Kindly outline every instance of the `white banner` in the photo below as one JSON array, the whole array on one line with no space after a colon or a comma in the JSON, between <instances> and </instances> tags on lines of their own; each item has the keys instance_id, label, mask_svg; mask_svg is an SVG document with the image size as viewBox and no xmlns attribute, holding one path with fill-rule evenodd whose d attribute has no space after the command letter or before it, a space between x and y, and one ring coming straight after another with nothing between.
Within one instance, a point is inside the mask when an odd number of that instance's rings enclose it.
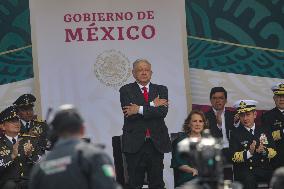
<instances>
[{"instance_id":1,"label":"white banner","mask_svg":"<svg viewBox=\"0 0 284 189\"><path fill-rule=\"evenodd\" d=\"M112 156L111 137L122 134L123 116L120 106L118 87L135 80L131 75L132 63L139 58L148 59L152 64L153 76L152 83L167 85L169 92L170 107L166 120L170 133L180 131L187 112L186 91L184 75L184 64L188 65L184 60L185 39L182 34L185 30L185 22L184 0L119 0L38 0L30 0L32 36L34 61L38 63L38 79L40 86L41 105L44 119L48 108L54 108L65 103L72 103L78 108L84 117L88 135L94 143L105 143L107 152ZM166 171L167 188L173 188L173 176L169 166L169 155L166 159L165 165Z\"/></svg>"},{"instance_id":2,"label":"white banner","mask_svg":"<svg viewBox=\"0 0 284 189\"><path fill-rule=\"evenodd\" d=\"M228 101L227 106L232 107L235 102L240 99L252 99L258 101L257 110L268 110L274 108L275 104L273 100L273 93L270 88L276 83L283 82L283 79L263 77L237 74L207 70L191 68L190 71L190 78L192 90L192 103L199 105L211 105L209 97L211 88L218 86L223 86L227 90L228 94Z\"/></svg>"},{"instance_id":3,"label":"white banner","mask_svg":"<svg viewBox=\"0 0 284 189\"><path fill-rule=\"evenodd\" d=\"M32 78L33 79L28 79L20 81L10 83L2 85L0 85L0 112L9 106L11 106L16 99L23 94L28 93L34 93L34 79Z\"/></svg>"}]
</instances>

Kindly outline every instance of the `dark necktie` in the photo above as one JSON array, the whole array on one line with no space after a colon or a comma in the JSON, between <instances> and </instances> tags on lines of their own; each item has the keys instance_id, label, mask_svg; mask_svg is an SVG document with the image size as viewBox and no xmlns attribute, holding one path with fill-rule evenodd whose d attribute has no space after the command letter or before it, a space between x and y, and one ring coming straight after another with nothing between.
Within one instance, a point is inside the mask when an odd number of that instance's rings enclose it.
<instances>
[{"instance_id":1,"label":"dark necktie","mask_svg":"<svg viewBox=\"0 0 284 189\"><path fill-rule=\"evenodd\" d=\"M28 130L29 130L29 122L26 122L25 129Z\"/></svg>"},{"instance_id":2,"label":"dark necktie","mask_svg":"<svg viewBox=\"0 0 284 189\"><path fill-rule=\"evenodd\" d=\"M253 133L253 129L250 129L250 132L253 136L254 134Z\"/></svg>"},{"instance_id":3,"label":"dark necktie","mask_svg":"<svg viewBox=\"0 0 284 189\"><path fill-rule=\"evenodd\" d=\"M142 89L143 90L143 94L145 102L148 102L148 94L147 87L144 86Z\"/></svg>"},{"instance_id":4,"label":"dark necktie","mask_svg":"<svg viewBox=\"0 0 284 189\"><path fill-rule=\"evenodd\" d=\"M16 142L16 139L14 138L12 138L12 140L13 146Z\"/></svg>"},{"instance_id":5,"label":"dark necktie","mask_svg":"<svg viewBox=\"0 0 284 189\"><path fill-rule=\"evenodd\" d=\"M284 116L284 111L282 111L282 115Z\"/></svg>"}]
</instances>

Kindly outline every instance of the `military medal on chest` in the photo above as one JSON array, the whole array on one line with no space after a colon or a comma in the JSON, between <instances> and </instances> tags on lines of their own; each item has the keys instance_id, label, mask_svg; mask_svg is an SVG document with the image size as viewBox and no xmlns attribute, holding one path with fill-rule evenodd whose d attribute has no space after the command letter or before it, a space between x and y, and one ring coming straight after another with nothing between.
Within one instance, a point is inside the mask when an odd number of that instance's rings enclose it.
<instances>
[{"instance_id":1,"label":"military medal on chest","mask_svg":"<svg viewBox=\"0 0 284 189\"><path fill-rule=\"evenodd\" d=\"M261 134L259 139L262 144L266 144L267 145L268 144L268 140L265 134L263 133Z\"/></svg>"},{"instance_id":2,"label":"military medal on chest","mask_svg":"<svg viewBox=\"0 0 284 189\"><path fill-rule=\"evenodd\" d=\"M282 122L278 120L275 120L274 125L275 126L279 126L281 129L282 125Z\"/></svg>"}]
</instances>

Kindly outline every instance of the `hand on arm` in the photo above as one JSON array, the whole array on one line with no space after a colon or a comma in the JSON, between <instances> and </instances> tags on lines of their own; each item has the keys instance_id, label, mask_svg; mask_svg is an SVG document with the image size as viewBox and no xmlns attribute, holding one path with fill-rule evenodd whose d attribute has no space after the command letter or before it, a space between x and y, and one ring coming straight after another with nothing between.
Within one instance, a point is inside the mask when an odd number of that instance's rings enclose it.
<instances>
[{"instance_id":1,"label":"hand on arm","mask_svg":"<svg viewBox=\"0 0 284 189\"><path fill-rule=\"evenodd\" d=\"M149 119L156 118L165 118L167 114L168 110L168 91L166 87L164 86L160 86L155 90L159 91L155 94L157 94L157 97L151 102L153 102L155 106L143 106L143 117L146 119L151 118Z\"/></svg>"},{"instance_id":2,"label":"hand on arm","mask_svg":"<svg viewBox=\"0 0 284 189\"><path fill-rule=\"evenodd\" d=\"M125 117L129 117L129 116L137 114L139 110L139 106L135 104L130 103L130 105L126 106L123 107L123 112L125 116Z\"/></svg>"},{"instance_id":3,"label":"hand on arm","mask_svg":"<svg viewBox=\"0 0 284 189\"><path fill-rule=\"evenodd\" d=\"M160 99L160 98L158 95L153 101L153 102L155 106L155 107L162 106L163 106L167 107L168 105L168 100L166 99Z\"/></svg>"},{"instance_id":4,"label":"hand on arm","mask_svg":"<svg viewBox=\"0 0 284 189\"><path fill-rule=\"evenodd\" d=\"M188 173L192 173L193 176L197 176L198 174L198 170L187 165L183 165L179 167L180 170L185 172Z\"/></svg>"}]
</instances>

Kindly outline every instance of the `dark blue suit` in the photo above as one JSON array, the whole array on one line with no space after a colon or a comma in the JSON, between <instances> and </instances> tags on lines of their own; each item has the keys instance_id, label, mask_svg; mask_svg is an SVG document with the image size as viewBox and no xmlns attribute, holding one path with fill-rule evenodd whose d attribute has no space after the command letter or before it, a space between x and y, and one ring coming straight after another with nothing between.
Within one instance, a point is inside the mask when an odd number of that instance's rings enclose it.
<instances>
[{"instance_id":1,"label":"dark blue suit","mask_svg":"<svg viewBox=\"0 0 284 189\"><path fill-rule=\"evenodd\" d=\"M168 89L164 86L150 83L149 88L149 98L148 102L145 102L142 92L138 84L135 82L122 86L120 89L120 100L122 108L132 103L143 107L143 115L139 114L132 115L128 117L124 117L123 133L122 138L122 147L127 159L130 188L139 188L143 185L144 171L147 170L150 188L164 188L163 175L163 154L171 151L171 145L168 133L168 129L165 124L164 118L166 117L168 111L168 107L162 106L156 107L150 106L150 102L159 96L160 99L168 99ZM151 137L149 141L145 141L145 137L146 129L150 129Z\"/></svg>"}]
</instances>

